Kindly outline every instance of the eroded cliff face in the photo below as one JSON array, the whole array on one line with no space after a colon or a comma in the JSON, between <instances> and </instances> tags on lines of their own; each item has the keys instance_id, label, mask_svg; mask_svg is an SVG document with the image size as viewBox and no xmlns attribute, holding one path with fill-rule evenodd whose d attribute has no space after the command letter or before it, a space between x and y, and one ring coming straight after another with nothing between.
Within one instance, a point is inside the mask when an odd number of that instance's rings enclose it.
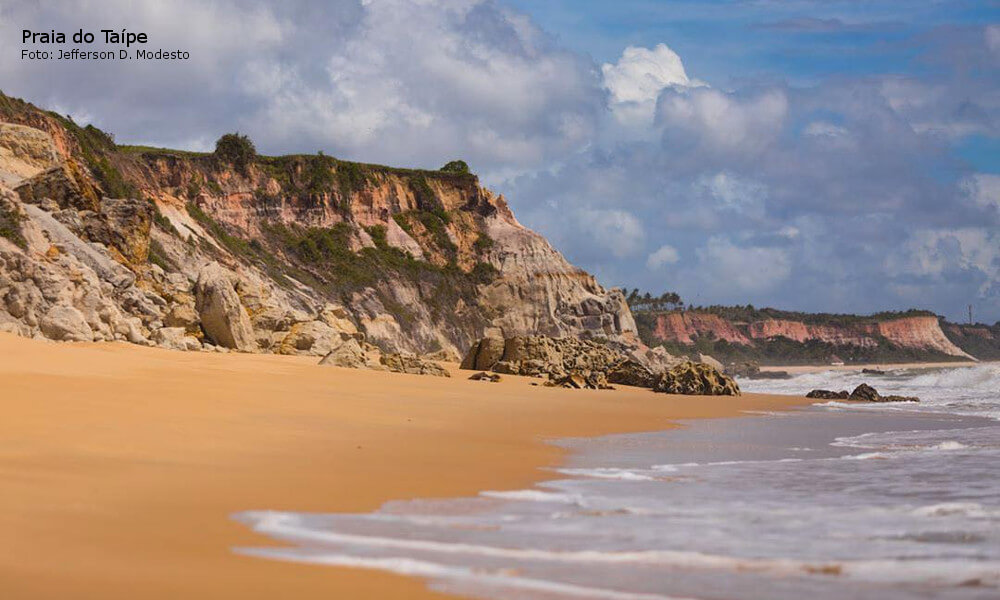
<instances>
[{"instance_id":1,"label":"eroded cliff face","mask_svg":"<svg viewBox=\"0 0 1000 600\"><path fill-rule=\"evenodd\" d=\"M519 224L502 198L481 187L473 174L398 169L344 162L325 156L262 157L238 168L211 155L116 146L108 135L0 94L0 185L13 233L0 238L0 327L26 335L70 339L123 339L187 349L228 347L244 351L322 354L333 336L361 335L385 349L458 356L484 334L509 336L539 334L609 340L635 346L636 326L619 290L605 290L593 277L568 263L545 239ZM46 286L56 288L87 270L85 290L70 298L35 290L34 271L56 272ZM38 314L70 310L82 313L69 334L49 335ZM118 312L101 322L105 302Z\"/></svg>"},{"instance_id":2,"label":"eroded cliff face","mask_svg":"<svg viewBox=\"0 0 1000 600\"><path fill-rule=\"evenodd\" d=\"M715 314L691 311L656 314L649 342L674 343L685 345L695 344L699 338L703 338L750 346L758 346L767 341L783 339L798 343L820 342L836 346L872 349L889 344L904 349L930 352L952 357L973 358L950 340L941 327L938 318L932 315L877 319L843 319L841 323L817 324L790 319L770 318L738 322L731 321Z\"/></svg>"}]
</instances>

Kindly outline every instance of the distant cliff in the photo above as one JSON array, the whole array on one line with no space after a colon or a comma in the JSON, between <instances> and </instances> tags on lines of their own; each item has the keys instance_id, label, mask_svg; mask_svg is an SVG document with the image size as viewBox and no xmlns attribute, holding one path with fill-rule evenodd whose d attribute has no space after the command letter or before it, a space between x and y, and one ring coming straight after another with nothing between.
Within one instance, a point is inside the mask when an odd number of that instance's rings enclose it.
<instances>
[{"instance_id":1,"label":"distant cliff","mask_svg":"<svg viewBox=\"0 0 1000 600\"><path fill-rule=\"evenodd\" d=\"M865 316L799 313L766 308L713 306L686 310L656 311L637 311L635 315L641 338L651 346L661 345L674 354L709 354L720 360L757 360L765 364L827 363L838 360L849 362L890 362L944 360L993 359L1000 356L1000 326L972 326L949 323L927 311L911 311Z\"/></svg>"},{"instance_id":2,"label":"distant cliff","mask_svg":"<svg viewBox=\"0 0 1000 600\"><path fill-rule=\"evenodd\" d=\"M458 356L487 331L506 335L545 334L637 343L635 323L620 291L604 289L592 276L567 262L544 238L519 224L503 198L480 186L477 177L460 168L437 171L403 169L350 162L319 154L233 160L223 155L117 145L107 133L0 93L0 328L30 336L88 340L121 339L180 348L233 348L246 351L322 354L331 336L362 334L385 349Z\"/></svg>"}]
</instances>

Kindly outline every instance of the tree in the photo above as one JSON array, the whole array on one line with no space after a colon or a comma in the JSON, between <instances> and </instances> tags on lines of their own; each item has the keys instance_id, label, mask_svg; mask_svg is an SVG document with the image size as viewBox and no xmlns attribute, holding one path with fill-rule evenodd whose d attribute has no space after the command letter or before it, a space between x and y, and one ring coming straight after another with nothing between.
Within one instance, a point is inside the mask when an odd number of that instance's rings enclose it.
<instances>
[{"instance_id":1,"label":"tree","mask_svg":"<svg viewBox=\"0 0 1000 600\"><path fill-rule=\"evenodd\" d=\"M217 140L214 155L218 160L231 165L243 174L246 174L248 166L256 159L256 149L251 139L247 136L237 132L224 134Z\"/></svg>"},{"instance_id":2,"label":"tree","mask_svg":"<svg viewBox=\"0 0 1000 600\"><path fill-rule=\"evenodd\" d=\"M469 174L470 170L468 164L463 160L454 160L449 162L440 169L440 171L444 172L464 174Z\"/></svg>"}]
</instances>

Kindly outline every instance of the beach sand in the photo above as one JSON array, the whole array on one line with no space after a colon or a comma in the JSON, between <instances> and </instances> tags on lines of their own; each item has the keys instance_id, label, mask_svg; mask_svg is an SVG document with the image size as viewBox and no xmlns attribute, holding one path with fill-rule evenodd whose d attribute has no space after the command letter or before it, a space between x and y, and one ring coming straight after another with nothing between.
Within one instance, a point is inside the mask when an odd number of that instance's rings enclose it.
<instances>
[{"instance_id":1,"label":"beach sand","mask_svg":"<svg viewBox=\"0 0 1000 600\"><path fill-rule=\"evenodd\" d=\"M175 352L120 344L56 344L0 334L0 589L4 599L267 598L433 598L422 581L376 572L275 562L233 554L233 546L274 545L229 518L238 511L257 509L334 512L369 511L394 498L470 496L483 489L520 489L548 476L538 468L558 464L564 451L543 442L550 438L667 429L671 420L739 415L744 410L775 410L805 403L802 398L756 395L711 398L668 396L625 387L612 391L582 391L532 387L527 378L505 377L500 385L468 381L465 371L450 379L317 367L315 358Z\"/></svg>"}]
</instances>

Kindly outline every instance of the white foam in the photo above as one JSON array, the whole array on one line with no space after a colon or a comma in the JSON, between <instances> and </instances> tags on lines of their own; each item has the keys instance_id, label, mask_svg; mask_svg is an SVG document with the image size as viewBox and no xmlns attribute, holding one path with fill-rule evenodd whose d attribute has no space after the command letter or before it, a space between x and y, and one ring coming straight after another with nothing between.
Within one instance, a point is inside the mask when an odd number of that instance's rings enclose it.
<instances>
[{"instance_id":1,"label":"white foam","mask_svg":"<svg viewBox=\"0 0 1000 600\"><path fill-rule=\"evenodd\" d=\"M959 442L955 441L944 441L932 447L932 449L949 451L954 450L968 449L968 446Z\"/></svg>"},{"instance_id":2,"label":"white foam","mask_svg":"<svg viewBox=\"0 0 1000 600\"><path fill-rule=\"evenodd\" d=\"M539 490L515 490L513 491L484 491L480 493L480 496L498 499L517 501L538 502L544 502L582 505L582 498L578 495L547 492Z\"/></svg>"},{"instance_id":3,"label":"white foam","mask_svg":"<svg viewBox=\"0 0 1000 600\"><path fill-rule=\"evenodd\" d=\"M567 475L600 479L605 479L627 481L655 481L655 477L638 472L634 470L617 468L567 468L563 469L556 469L557 472Z\"/></svg>"},{"instance_id":4,"label":"white foam","mask_svg":"<svg viewBox=\"0 0 1000 600\"><path fill-rule=\"evenodd\" d=\"M911 513L917 516L928 517L938 517L961 516L975 519L990 518L1000 518L1000 509L996 508L988 508L978 503L972 502L948 502L924 506L914 509Z\"/></svg>"},{"instance_id":5,"label":"white foam","mask_svg":"<svg viewBox=\"0 0 1000 600\"><path fill-rule=\"evenodd\" d=\"M534 578L520 577L495 570L490 571L460 567L453 567L427 561L402 558L366 558L334 553L326 553L314 555L303 555L286 550L236 549L239 554L297 562L388 571L396 574L442 580L473 583L477 586L489 586L581 598L590 598L610 600L693 600L683 598L654 594L634 593L576 585Z\"/></svg>"}]
</instances>

